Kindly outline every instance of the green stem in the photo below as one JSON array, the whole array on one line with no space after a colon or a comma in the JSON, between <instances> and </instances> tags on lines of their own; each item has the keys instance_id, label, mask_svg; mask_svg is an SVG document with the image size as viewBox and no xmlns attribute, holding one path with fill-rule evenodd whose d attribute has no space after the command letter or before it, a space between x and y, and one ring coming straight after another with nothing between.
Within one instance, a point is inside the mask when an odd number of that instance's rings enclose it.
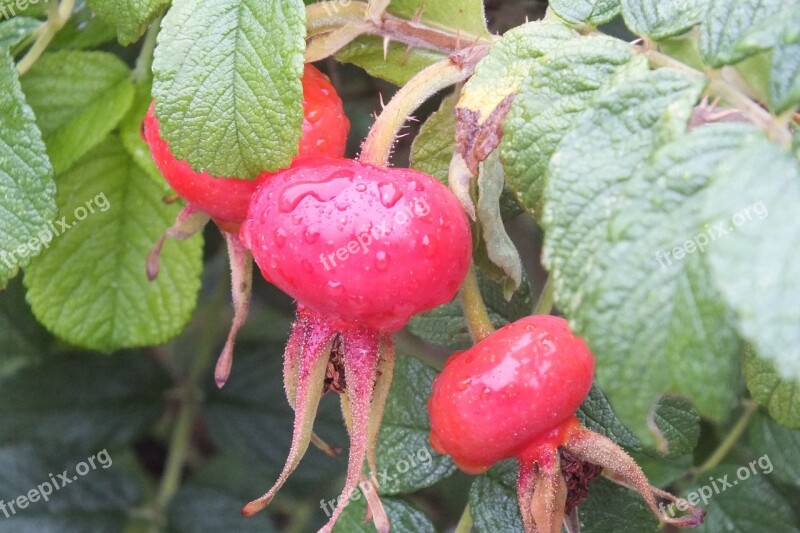
<instances>
[{"instance_id":1,"label":"green stem","mask_svg":"<svg viewBox=\"0 0 800 533\"><path fill-rule=\"evenodd\" d=\"M158 34L160 30L160 26L163 15L153 21L149 26L146 34L132 74L132 78L135 83L139 83L145 80L149 77L152 66L154 51L156 47Z\"/></svg>"},{"instance_id":2,"label":"green stem","mask_svg":"<svg viewBox=\"0 0 800 533\"><path fill-rule=\"evenodd\" d=\"M377 119L374 124L363 146L360 161L377 166L387 166L390 158L392 147L397 135L406 122L407 118L423 103L439 91L463 81L472 74L472 65L458 66L449 59L446 59L430 66L419 73L402 88L396 94Z\"/></svg>"},{"instance_id":3,"label":"green stem","mask_svg":"<svg viewBox=\"0 0 800 533\"><path fill-rule=\"evenodd\" d=\"M739 419L725 438L711 456L700 466L692 471L693 476L697 477L719 465L728 454L747 428L753 415L757 410L757 404L750 400L744 402L744 410Z\"/></svg>"},{"instance_id":4,"label":"green stem","mask_svg":"<svg viewBox=\"0 0 800 533\"><path fill-rule=\"evenodd\" d=\"M469 271L465 280L460 290L460 298L465 317L468 325L471 336L476 343L491 335L495 330L480 291L476 271L473 265Z\"/></svg>"},{"instance_id":5,"label":"green stem","mask_svg":"<svg viewBox=\"0 0 800 533\"><path fill-rule=\"evenodd\" d=\"M471 511L469 504L467 504L464 509L464 510L454 531L454 533L468 533L472 530L473 522Z\"/></svg>"},{"instance_id":6,"label":"green stem","mask_svg":"<svg viewBox=\"0 0 800 533\"><path fill-rule=\"evenodd\" d=\"M22 59L18 62L17 67L20 76L25 74L45 51L56 34L66 23L69 19L75 4L75 0L64 0L60 3L55 0L51 0L48 15L48 20L44 23L43 28L30 49Z\"/></svg>"},{"instance_id":7,"label":"green stem","mask_svg":"<svg viewBox=\"0 0 800 533\"><path fill-rule=\"evenodd\" d=\"M712 96L718 97L740 111L750 121L763 130L775 141L785 146L791 146L791 133L765 109L724 79L717 78L710 81L707 88L707 93ZM670 68L678 70L698 80L707 79L707 75L665 54L645 48L639 49L647 58L652 68Z\"/></svg>"},{"instance_id":8,"label":"green stem","mask_svg":"<svg viewBox=\"0 0 800 533\"><path fill-rule=\"evenodd\" d=\"M533 312L534 315L546 315L552 312L554 304L554 298L553 275L549 274Z\"/></svg>"},{"instance_id":9,"label":"green stem","mask_svg":"<svg viewBox=\"0 0 800 533\"><path fill-rule=\"evenodd\" d=\"M191 369L179 389L180 406L170 438L168 456L158 489L152 505L152 515L160 520L180 486L184 469L191 446L194 422L202 397L200 381L206 372L215 353L219 321L228 284L220 283L208 305L209 312L204 314L204 325L200 328L202 332L197 344L196 356ZM152 531L159 531L155 524Z\"/></svg>"}]
</instances>

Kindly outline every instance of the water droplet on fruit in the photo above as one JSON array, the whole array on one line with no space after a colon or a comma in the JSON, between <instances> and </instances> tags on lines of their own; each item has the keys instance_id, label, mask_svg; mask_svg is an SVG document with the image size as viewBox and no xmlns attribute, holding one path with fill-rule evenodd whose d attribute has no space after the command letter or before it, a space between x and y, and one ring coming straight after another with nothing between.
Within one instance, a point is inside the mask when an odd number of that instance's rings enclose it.
<instances>
[{"instance_id":1,"label":"water droplet on fruit","mask_svg":"<svg viewBox=\"0 0 800 533\"><path fill-rule=\"evenodd\" d=\"M277 268L277 262L275 258L272 258L269 265L272 270L278 269Z\"/></svg>"},{"instance_id":2,"label":"water droplet on fruit","mask_svg":"<svg viewBox=\"0 0 800 533\"><path fill-rule=\"evenodd\" d=\"M473 378L469 377L467 378L462 380L457 384L457 388L459 391L463 391L467 389L472 383L472 379Z\"/></svg>"},{"instance_id":3,"label":"water droplet on fruit","mask_svg":"<svg viewBox=\"0 0 800 533\"><path fill-rule=\"evenodd\" d=\"M320 235L320 230L316 226L312 225L307 227L304 233L304 240L309 244L314 244L318 239Z\"/></svg>"},{"instance_id":4,"label":"water droplet on fruit","mask_svg":"<svg viewBox=\"0 0 800 533\"><path fill-rule=\"evenodd\" d=\"M340 211L346 211L350 206L351 205L349 201L341 201L336 204L336 209Z\"/></svg>"},{"instance_id":5,"label":"water droplet on fruit","mask_svg":"<svg viewBox=\"0 0 800 533\"><path fill-rule=\"evenodd\" d=\"M365 192L367 189L367 185L363 183L357 183L355 187L358 192Z\"/></svg>"},{"instance_id":6,"label":"water droplet on fruit","mask_svg":"<svg viewBox=\"0 0 800 533\"><path fill-rule=\"evenodd\" d=\"M337 296L343 293L343 288L341 282L330 280L327 284L329 294Z\"/></svg>"},{"instance_id":7,"label":"water droplet on fruit","mask_svg":"<svg viewBox=\"0 0 800 533\"><path fill-rule=\"evenodd\" d=\"M285 188L282 193L279 202L279 208L281 212L286 213L293 211L304 198L310 196L321 202L329 202L345 190L351 185L353 177L353 172L349 170L340 170L335 172L323 180L319 181L302 182L290 185Z\"/></svg>"},{"instance_id":8,"label":"water droplet on fruit","mask_svg":"<svg viewBox=\"0 0 800 533\"><path fill-rule=\"evenodd\" d=\"M425 190L424 184L416 180L411 180L408 185L408 189L420 192Z\"/></svg>"},{"instance_id":9,"label":"water droplet on fruit","mask_svg":"<svg viewBox=\"0 0 800 533\"><path fill-rule=\"evenodd\" d=\"M273 233L273 239L276 246L280 248L284 247L287 237L287 232L282 228L277 228Z\"/></svg>"},{"instance_id":10,"label":"water droplet on fruit","mask_svg":"<svg viewBox=\"0 0 800 533\"><path fill-rule=\"evenodd\" d=\"M386 182L379 185L379 189L381 202L386 208L391 208L402 198L403 194L393 183Z\"/></svg>"},{"instance_id":11,"label":"water droplet on fruit","mask_svg":"<svg viewBox=\"0 0 800 533\"><path fill-rule=\"evenodd\" d=\"M484 388L481 392L480 397L482 401L484 401L488 400L491 394L492 390L488 387L484 387Z\"/></svg>"},{"instance_id":12,"label":"water droplet on fruit","mask_svg":"<svg viewBox=\"0 0 800 533\"><path fill-rule=\"evenodd\" d=\"M375 264L378 271L386 271L389 266L390 260L387 254L383 251L378 251L375 258L376 259Z\"/></svg>"},{"instance_id":13,"label":"water droplet on fruit","mask_svg":"<svg viewBox=\"0 0 800 533\"><path fill-rule=\"evenodd\" d=\"M435 251L431 245L431 240L428 235L424 235L421 242L426 255L430 257L435 255Z\"/></svg>"},{"instance_id":14,"label":"water droplet on fruit","mask_svg":"<svg viewBox=\"0 0 800 533\"><path fill-rule=\"evenodd\" d=\"M294 215L292 219L294 225L298 225L302 223L303 219L303 216L298 214L296 215Z\"/></svg>"},{"instance_id":15,"label":"water droplet on fruit","mask_svg":"<svg viewBox=\"0 0 800 533\"><path fill-rule=\"evenodd\" d=\"M323 138L319 138L316 142L316 146L319 148L321 148L325 145L327 141Z\"/></svg>"},{"instance_id":16,"label":"water droplet on fruit","mask_svg":"<svg viewBox=\"0 0 800 533\"><path fill-rule=\"evenodd\" d=\"M315 122L319 119L321 114L319 109L311 109L305 116L305 118L311 122Z\"/></svg>"}]
</instances>

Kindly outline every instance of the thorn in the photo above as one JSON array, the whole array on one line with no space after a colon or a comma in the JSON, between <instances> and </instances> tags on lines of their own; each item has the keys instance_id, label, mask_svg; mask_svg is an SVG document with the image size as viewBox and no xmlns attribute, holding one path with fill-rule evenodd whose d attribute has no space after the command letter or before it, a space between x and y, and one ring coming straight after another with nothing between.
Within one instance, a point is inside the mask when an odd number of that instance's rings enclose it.
<instances>
[{"instance_id":1,"label":"thorn","mask_svg":"<svg viewBox=\"0 0 800 533\"><path fill-rule=\"evenodd\" d=\"M422 3L415 13L413 17L412 18L412 23L415 24L419 24L426 7L424 3Z\"/></svg>"},{"instance_id":2,"label":"thorn","mask_svg":"<svg viewBox=\"0 0 800 533\"><path fill-rule=\"evenodd\" d=\"M181 198L178 194L173 194L175 195L166 196L162 198L163 203L167 204L171 204L176 202L177 201Z\"/></svg>"},{"instance_id":3,"label":"thorn","mask_svg":"<svg viewBox=\"0 0 800 533\"><path fill-rule=\"evenodd\" d=\"M413 48L411 45L408 45L401 60L401 65L405 65L411 52Z\"/></svg>"},{"instance_id":4,"label":"thorn","mask_svg":"<svg viewBox=\"0 0 800 533\"><path fill-rule=\"evenodd\" d=\"M379 99L381 106L381 108L382 112L384 109L385 111L386 105L384 101L382 93L379 93Z\"/></svg>"},{"instance_id":5,"label":"thorn","mask_svg":"<svg viewBox=\"0 0 800 533\"><path fill-rule=\"evenodd\" d=\"M384 61L387 61L390 43L391 43L391 39L389 36L385 36L383 42L383 55Z\"/></svg>"}]
</instances>

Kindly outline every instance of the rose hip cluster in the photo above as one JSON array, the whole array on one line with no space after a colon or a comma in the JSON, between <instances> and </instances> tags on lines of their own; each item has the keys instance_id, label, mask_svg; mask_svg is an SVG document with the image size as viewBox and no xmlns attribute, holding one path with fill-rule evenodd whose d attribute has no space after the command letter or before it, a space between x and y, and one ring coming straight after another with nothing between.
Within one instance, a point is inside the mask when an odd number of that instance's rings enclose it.
<instances>
[{"instance_id":1,"label":"rose hip cluster","mask_svg":"<svg viewBox=\"0 0 800 533\"><path fill-rule=\"evenodd\" d=\"M230 252L236 313L229 339L216 367L215 378L221 387L230 373L234 335L246 317L250 290L250 267L253 257L265 278L297 301L297 316L284 355L284 377L287 397L296 414L293 438L285 468L270 491L241 510L248 517L266 507L294 470L311 442L331 454L333 450L313 434L313 423L321 396L329 390L339 393L351 443L347 475L343 495L349 494L360 482L365 459L375 478L375 444L392 376L394 349L391 334L404 326L412 316L448 302L454 297L471 264L471 241L469 223L456 198L435 178L413 170L379 168L343 158L348 125L341 101L326 78L312 67L306 67L304 81L305 119L299 154L289 169L274 174L264 173L252 181L221 179L193 171L187 163L174 158L166 142L161 138L153 107L145 120L144 133L159 168L175 191L189 203L154 249L148 262L148 275L156 276L159 252L166 237L185 239L212 218L226 235ZM390 524L374 492L370 497L370 513L378 529L387 532ZM343 496L323 531L330 531L349 500Z\"/></svg>"},{"instance_id":2,"label":"rose hip cluster","mask_svg":"<svg viewBox=\"0 0 800 533\"><path fill-rule=\"evenodd\" d=\"M186 239L212 219L226 236L231 262L235 316L228 339L215 369L215 380L221 388L230 374L235 336L249 310L253 258L264 278L297 300L297 315L284 354L285 392L296 415L291 446L285 467L268 493L246 505L241 513L250 516L268 505L299 463L311 442L331 455L337 452L313 434L313 423L323 393L338 392L350 438L349 461L343 495L350 494L364 477L363 466L367 461L372 481L377 487L375 446L392 376L394 357L393 333L404 327L411 317L451 301L461 285L473 260L470 225L456 197L435 178L413 170L381 168L343 158L349 125L341 100L327 78L313 67L307 65L303 79L305 119L297 156L289 168L275 173L265 172L252 181L216 177L193 171L188 163L175 158L160 133L153 105L144 122L144 136L164 177L187 205L153 249L146 266L151 280L158 274L158 256L166 238ZM584 499L587 483L603 469L613 479L637 489L657 514L656 498L675 498L651 486L633 460L611 441L582 427L574 414L591 387L595 360L582 340L572 334L561 318L534 315L507 326L462 353L452 357L435 383L429 405L432 426L431 443L438 452L450 454L458 466L468 473L481 473L500 460L517 457L520 464L518 495L526 532L557 533L563 520L571 532L577 531L576 506ZM389 532L388 518L375 491L367 491L368 513L379 532ZM686 518L664 518L664 522L687 528L702 521L702 512L693 508ZM329 533L349 500L342 496L323 531Z\"/></svg>"}]
</instances>

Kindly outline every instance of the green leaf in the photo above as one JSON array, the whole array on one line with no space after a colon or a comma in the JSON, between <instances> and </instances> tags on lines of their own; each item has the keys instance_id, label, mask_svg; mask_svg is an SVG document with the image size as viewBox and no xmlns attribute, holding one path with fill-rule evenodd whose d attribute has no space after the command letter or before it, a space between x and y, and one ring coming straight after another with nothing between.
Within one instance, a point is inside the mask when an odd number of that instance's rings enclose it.
<instances>
[{"instance_id":1,"label":"green leaf","mask_svg":"<svg viewBox=\"0 0 800 533\"><path fill-rule=\"evenodd\" d=\"M125 149L136 164L142 170L155 181L166 195L171 189L156 165L154 161L148 145L143 138L141 133L142 123L152 101L151 92L153 82L150 80L136 84L134 101L129 111L122 120L119 127L120 139Z\"/></svg>"},{"instance_id":2,"label":"green leaf","mask_svg":"<svg viewBox=\"0 0 800 533\"><path fill-rule=\"evenodd\" d=\"M711 226L718 229L718 237L707 253L716 284L737 316L739 330L760 356L774 363L779 374L785 379L800 380L800 308L797 304L800 299L800 195L800 162L763 136L752 141L718 168L705 205L705 214Z\"/></svg>"},{"instance_id":3,"label":"green leaf","mask_svg":"<svg viewBox=\"0 0 800 533\"><path fill-rule=\"evenodd\" d=\"M620 0L551 0L549 3L550 7L563 19L573 24L581 24L585 23L596 26L609 22L620 13Z\"/></svg>"},{"instance_id":4,"label":"green leaf","mask_svg":"<svg viewBox=\"0 0 800 533\"><path fill-rule=\"evenodd\" d=\"M753 51L737 48L737 43L749 29L778 12L783 6L784 2L780 0L754 0L750 1L732 0L711 0L710 7L700 31L700 50L704 61L712 67L717 68L738 62L753 54Z\"/></svg>"},{"instance_id":5,"label":"green leaf","mask_svg":"<svg viewBox=\"0 0 800 533\"><path fill-rule=\"evenodd\" d=\"M22 87L35 114L56 174L60 174L71 167L75 162L101 142L114 129L130 107L134 94L128 67L116 56L103 52L71 51L66 50L43 55L22 79Z\"/></svg>"},{"instance_id":6,"label":"green leaf","mask_svg":"<svg viewBox=\"0 0 800 533\"><path fill-rule=\"evenodd\" d=\"M471 122L480 127L488 120L510 95L514 95L519 91L534 60L559 47L563 46L564 42L576 36L575 32L560 24L543 22L531 22L508 31L501 40L495 43L486 57L476 66L474 74L464 86L456 111L472 115Z\"/></svg>"},{"instance_id":7,"label":"green leaf","mask_svg":"<svg viewBox=\"0 0 800 533\"><path fill-rule=\"evenodd\" d=\"M656 71L607 93L582 118L578 126L567 135L551 162L544 221L546 230L545 257L554 277L556 301L592 348L598 360L597 379L623 422L649 444L654 444L645 420L660 392L677 392L691 398L701 415L724 420L735 403L739 369L735 358L740 350L728 310L719 300L701 253L659 262L659 254L703 231L704 189L716 164L738 146L746 144L756 130L743 126L706 127L680 139L702 85L673 72ZM678 136L678 140L647 159L658 145Z\"/></svg>"},{"instance_id":8,"label":"green leaf","mask_svg":"<svg viewBox=\"0 0 800 533\"><path fill-rule=\"evenodd\" d=\"M161 256L161 273L155 282L149 282L145 274L145 264L148 253L161 234L172 224L179 206L163 204L161 189L135 165L116 137L110 137L58 178L58 203L62 217L57 226L52 226L55 235L49 248L26 270L25 283L34 315L53 333L73 344L101 351L163 343L178 334L188 321L194 308L200 283L202 239L198 237L185 242L168 241Z\"/></svg>"},{"instance_id":9,"label":"green leaf","mask_svg":"<svg viewBox=\"0 0 800 533\"><path fill-rule=\"evenodd\" d=\"M93 8L99 18L116 29L118 39L121 44L127 45L137 40L144 32L148 24L162 11L171 4L169 0L88 0L88 4Z\"/></svg>"},{"instance_id":10,"label":"green leaf","mask_svg":"<svg viewBox=\"0 0 800 533\"><path fill-rule=\"evenodd\" d=\"M770 64L769 100L772 109L777 113L782 113L800 104L800 35L797 30L800 25L800 4L792 4L776 14L762 21L741 38L736 48L750 54L772 49Z\"/></svg>"},{"instance_id":11,"label":"green leaf","mask_svg":"<svg viewBox=\"0 0 800 533\"><path fill-rule=\"evenodd\" d=\"M25 301L24 290L20 282L15 280L5 289L0 297L0 378L11 375L21 368L39 361L51 338L45 330L40 326L31 313Z\"/></svg>"},{"instance_id":12,"label":"green leaf","mask_svg":"<svg viewBox=\"0 0 800 533\"><path fill-rule=\"evenodd\" d=\"M450 164L455 148L455 115L454 115L456 99L455 95L451 95L443 100L439 109L431 115L421 128L412 145L411 152L411 167L435 177L443 183L447 185Z\"/></svg>"},{"instance_id":13,"label":"green leaf","mask_svg":"<svg viewBox=\"0 0 800 533\"><path fill-rule=\"evenodd\" d=\"M427 313L413 317L409 323L409 330L414 334L430 342L448 347L455 350L463 350L473 345L460 303L457 298L452 301ZM493 323L496 327L501 327L506 324L531 314L533 306L529 284L524 277L519 290L516 291L510 301L506 301L503 285L491 281L479 271L479 285Z\"/></svg>"},{"instance_id":14,"label":"green leaf","mask_svg":"<svg viewBox=\"0 0 800 533\"><path fill-rule=\"evenodd\" d=\"M783 380L776 371L774 365L762 359L748 346L746 350L745 371L747 386L754 400L765 407L773 418L784 426L795 429L800 429L800 381Z\"/></svg>"},{"instance_id":15,"label":"green leaf","mask_svg":"<svg viewBox=\"0 0 800 533\"><path fill-rule=\"evenodd\" d=\"M593 384L587 396L576 413L578 418L583 426L610 439L629 450L636 451L641 451L641 443L617 417L609 403L607 398L597 385Z\"/></svg>"},{"instance_id":16,"label":"green leaf","mask_svg":"<svg viewBox=\"0 0 800 533\"><path fill-rule=\"evenodd\" d=\"M518 472L517 463L514 459L497 464L485 474L479 477L472 483L469 493L469 502L474 524L474 528L478 533L515 532L523 532L523 526L516 495L516 488Z\"/></svg>"},{"instance_id":17,"label":"green leaf","mask_svg":"<svg viewBox=\"0 0 800 533\"><path fill-rule=\"evenodd\" d=\"M789 429L780 425L766 416L756 415L749 428L749 438L750 444L756 454L760 456L758 467L765 474L771 474L774 468L774 477L785 483L800 486L800 431Z\"/></svg>"},{"instance_id":18,"label":"green leaf","mask_svg":"<svg viewBox=\"0 0 800 533\"><path fill-rule=\"evenodd\" d=\"M660 531L658 519L654 516L642 498L635 492L603 478L597 478L589 484L589 495L586 501L578 507L578 516L582 525L581 532L586 533L639 533Z\"/></svg>"},{"instance_id":19,"label":"green leaf","mask_svg":"<svg viewBox=\"0 0 800 533\"><path fill-rule=\"evenodd\" d=\"M85 4L74 11L65 25L59 31L48 47L48 50L82 50L95 48L115 40L117 36L115 29L96 16L94 11Z\"/></svg>"},{"instance_id":20,"label":"green leaf","mask_svg":"<svg viewBox=\"0 0 800 533\"><path fill-rule=\"evenodd\" d=\"M385 497L381 499L388 516L392 530L399 533L432 533L436 531L430 519L422 512L405 501L397 499ZM351 502L345 509L333 529L333 533L373 533L375 529L371 522L365 522L366 510L366 503L360 492L353 498L358 498Z\"/></svg>"},{"instance_id":21,"label":"green leaf","mask_svg":"<svg viewBox=\"0 0 800 533\"><path fill-rule=\"evenodd\" d=\"M405 45L394 42L390 44L386 58L384 58L383 38L372 36L361 36L336 54L336 59L344 63L351 63L365 69L370 75L390 82L399 86L403 85L425 68L445 58L443 54L429 50L417 48L408 51Z\"/></svg>"},{"instance_id":22,"label":"green leaf","mask_svg":"<svg viewBox=\"0 0 800 533\"><path fill-rule=\"evenodd\" d=\"M299 0L226 0L211 2L196 0L175 0L172 7L164 18L153 65L155 80L153 89L161 131L177 158L188 161L196 171L203 170L217 176L252 178L265 171L287 167L297 152L303 118L301 77L303 72L305 40L305 7Z\"/></svg>"},{"instance_id":23,"label":"green leaf","mask_svg":"<svg viewBox=\"0 0 800 533\"><path fill-rule=\"evenodd\" d=\"M726 465L707 473L693 487L685 497L689 502L698 501L705 507L707 513L704 523L692 531L714 533L722 531L734 533L751 533L755 531L779 531L783 533L795 533L800 532L791 506L770 484L766 478L766 471L761 471L756 463L756 474L751 471L749 465ZM727 487L722 481L725 477L732 486ZM703 494L710 495L703 502Z\"/></svg>"},{"instance_id":24,"label":"green leaf","mask_svg":"<svg viewBox=\"0 0 800 533\"><path fill-rule=\"evenodd\" d=\"M142 503L143 493L136 480L139 472L131 453L104 449L68 449L55 445L42 449L23 443L0 448L0 497L4 502L9 516L0 520L0 533L68 531L72 533L91 533L103 531L123 531L129 518L130 510ZM28 498L30 494L36 501L27 501L24 510L15 505L11 510L11 502L21 496ZM53 491L45 502L42 495L48 491L47 483ZM60 476L65 470L69 485ZM91 469L90 456L96 468ZM59 488L54 490L52 478Z\"/></svg>"},{"instance_id":25,"label":"green leaf","mask_svg":"<svg viewBox=\"0 0 800 533\"><path fill-rule=\"evenodd\" d=\"M162 414L164 407L164 396L170 384L169 378L157 364L150 359L129 355L113 359L84 355L65 355L49 358L37 365L24 368L14 375L0 380L0 442L10 443L25 440L46 443L52 442L52 436L57 434L59 443L87 450L102 447L116 448L129 444L146 432Z\"/></svg>"},{"instance_id":26,"label":"green leaf","mask_svg":"<svg viewBox=\"0 0 800 533\"><path fill-rule=\"evenodd\" d=\"M45 153L45 147L32 110L26 102L18 81L16 66L6 50L0 50L0 233L4 241L0 253L0 289L4 288L9 279L15 276L19 268L28 264L33 256L41 252L42 241L39 235L56 212L55 197L56 192L51 164Z\"/></svg>"},{"instance_id":27,"label":"green leaf","mask_svg":"<svg viewBox=\"0 0 800 533\"><path fill-rule=\"evenodd\" d=\"M532 64L503 128L504 136L500 147L509 185L519 192L525 205L539 216L541 212L546 171L551 157L561 141L585 110L605 91L620 80L648 70L646 62L642 56L633 58L628 43L605 36L594 36L568 40Z\"/></svg>"},{"instance_id":28,"label":"green leaf","mask_svg":"<svg viewBox=\"0 0 800 533\"><path fill-rule=\"evenodd\" d=\"M476 206L477 221L480 229L480 239L476 258L486 274L494 281L503 284L504 294L508 300L522 283L523 268L519 253L506 231L499 206L504 189L505 175L499 152L495 150L480 166L477 183L479 194ZM485 257L486 261L480 261L479 257ZM484 262L491 268L487 269Z\"/></svg>"},{"instance_id":29,"label":"green leaf","mask_svg":"<svg viewBox=\"0 0 800 533\"><path fill-rule=\"evenodd\" d=\"M432 2L424 0L392 0L387 11L398 16L409 19L414 19L418 14L422 23L443 29L453 33L458 33L468 41L474 40L475 37L487 37L491 35L487 27L483 0L449 0L445 2Z\"/></svg>"},{"instance_id":30,"label":"green leaf","mask_svg":"<svg viewBox=\"0 0 800 533\"><path fill-rule=\"evenodd\" d=\"M5 50L13 50L27 38L31 35L34 30L43 23L37 19L28 17L17 17L0 23L0 51Z\"/></svg>"},{"instance_id":31,"label":"green leaf","mask_svg":"<svg viewBox=\"0 0 800 533\"><path fill-rule=\"evenodd\" d=\"M685 0L621 0L622 14L628 28L638 35L645 36L656 41L685 33L693 27L703 22L709 6L713 0L693 0L689 2Z\"/></svg>"},{"instance_id":32,"label":"green leaf","mask_svg":"<svg viewBox=\"0 0 800 533\"><path fill-rule=\"evenodd\" d=\"M416 359L402 356L397 358L392 385L388 399L377 446L377 466L379 474L378 480L381 494L393 495L413 492L419 489L431 486L453 473L457 469L448 456L440 455L433 451L429 443L430 423L427 406L436 372Z\"/></svg>"},{"instance_id":33,"label":"green leaf","mask_svg":"<svg viewBox=\"0 0 800 533\"><path fill-rule=\"evenodd\" d=\"M241 515L240 508L263 488L261 479L248 464L225 457L215 459L201 467L180 489L170 504L168 512L171 527L170 531L177 533L186 533L232 531L239 533L274 533L278 531L267 512L246 518Z\"/></svg>"},{"instance_id":34,"label":"green leaf","mask_svg":"<svg viewBox=\"0 0 800 533\"><path fill-rule=\"evenodd\" d=\"M700 435L700 418L693 409L691 403L682 397L673 395L666 395L660 399L653 412L652 421L658 440L658 452L665 457L674 458L691 454L697 446Z\"/></svg>"}]
</instances>

